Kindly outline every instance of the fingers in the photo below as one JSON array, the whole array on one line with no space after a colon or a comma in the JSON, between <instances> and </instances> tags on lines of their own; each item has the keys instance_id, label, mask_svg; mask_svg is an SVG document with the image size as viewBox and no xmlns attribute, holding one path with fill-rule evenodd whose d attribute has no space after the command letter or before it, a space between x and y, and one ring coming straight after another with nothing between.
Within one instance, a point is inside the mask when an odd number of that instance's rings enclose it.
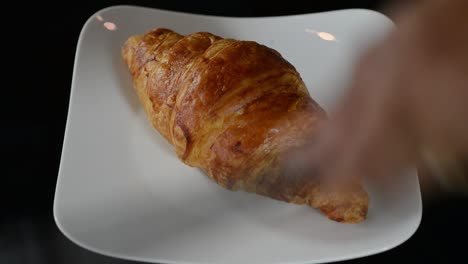
<instances>
[{"instance_id":1,"label":"fingers","mask_svg":"<svg viewBox=\"0 0 468 264\"><path fill-rule=\"evenodd\" d=\"M414 156L414 149L411 143L411 137L407 127L405 100L395 81L396 68L392 48L387 46L380 46L374 50L362 60L357 69L353 85L330 121L324 125L314 146L309 149L308 155L314 163L318 164L321 176L330 184L345 184L356 177L369 176L384 176L408 165Z\"/></svg>"},{"instance_id":2,"label":"fingers","mask_svg":"<svg viewBox=\"0 0 468 264\"><path fill-rule=\"evenodd\" d=\"M401 170L416 163L420 158L423 147L440 154L447 153L466 153L468 144L468 125L464 109L467 91L466 86L468 64L463 57L465 49L461 49L468 39L458 32L447 35L446 27L433 33L434 29L447 24L433 19L428 24L426 16L412 15L405 18L403 29L392 34L363 57L357 67L353 83L329 121L323 125L313 146L304 150L304 154L315 167L319 175L331 184L343 184L355 178L364 176L377 177L395 175ZM426 27L435 22L435 27Z\"/></svg>"}]
</instances>

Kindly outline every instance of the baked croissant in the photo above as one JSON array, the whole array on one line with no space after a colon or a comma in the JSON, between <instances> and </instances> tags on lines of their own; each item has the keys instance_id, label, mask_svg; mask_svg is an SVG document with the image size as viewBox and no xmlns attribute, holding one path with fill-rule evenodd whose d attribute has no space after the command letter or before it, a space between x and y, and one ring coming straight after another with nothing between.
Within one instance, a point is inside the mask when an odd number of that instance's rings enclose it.
<instances>
[{"instance_id":1,"label":"baked croissant","mask_svg":"<svg viewBox=\"0 0 468 264\"><path fill-rule=\"evenodd\" d=\"M314 177L288 177L283 165L288 153L308 142L317 131L317 124L326 118L325 113L311 97L298 72L276 51L255 42L226 39L204 32L183 36L167 29L155 29L143 35L131 36L122 47L122 55L132 75L134 87L152 125L174 148L179 158L187 165L201 168L216 183L230 190L244 190L288 202L307 205L319 209L332 220L356 224L366 218L369 197L359 184L352 192L335 192L324 189Z\"/></svg>"}]
</instances>

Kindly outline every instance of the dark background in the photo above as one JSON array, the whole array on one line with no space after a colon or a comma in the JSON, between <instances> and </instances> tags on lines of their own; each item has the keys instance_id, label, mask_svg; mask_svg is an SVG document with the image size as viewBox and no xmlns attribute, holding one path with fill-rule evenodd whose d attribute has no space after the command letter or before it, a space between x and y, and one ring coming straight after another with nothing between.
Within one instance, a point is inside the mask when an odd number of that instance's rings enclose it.
<instances>
[{"instance_id":1,"label":"dark background","mask_svg":"<svg viewBox=\"0 0 468 264\"><path fill-rule=\"evenodd\" d=\"M129 4L202 14L237 16L263 16L297 14L348 8L367 8L387 12L383 7L388 1L371 0L337 1L278 1L278 3L258 1L173 1L96 1L92 4L75 2L64 4L44 2L29 4L18 2L16 7L3 7L2 48L2 75L4 82L1 98L2 113L1 134L2 166L6 172L2 177L0 196L0 264L19 263L71 263L136 263L101 256L78 247L63 236L54 223L52 208L67 113L75 49L81 28L88 17L102 8L118 4ZM429 263L468 263L466 238L468 234L468 200L466 196L447 194L432 196L425 194L423 218L420 227L414 236L401 246L384 253L342 263L396 263L403 261Z\"/></svg>"}]
</instances>

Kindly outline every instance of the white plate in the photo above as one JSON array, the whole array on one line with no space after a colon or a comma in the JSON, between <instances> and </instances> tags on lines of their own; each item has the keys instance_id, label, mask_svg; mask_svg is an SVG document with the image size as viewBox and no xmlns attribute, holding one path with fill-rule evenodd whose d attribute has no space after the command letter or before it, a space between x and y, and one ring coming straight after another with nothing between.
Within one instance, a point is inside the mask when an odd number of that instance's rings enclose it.
<instances>
[{"instance_id":1,"label":"white plate","mask_svg":"<svg viewBox=\"0 0 468 264\"><path fill-rule=\"evenodd\" d=\"M183 34L199 31L208 31L225 37L257 41L276 49L298 69L315 99L327 109L339 96L350 74L351 64L364 47L386 34L393 26L390 20L376 12L364 10L349 10L293 16L262 18L231 18L194 15L137 7L117 6L99 11L87 21L80 35L76 56L68 118L54 207L55 220L61 231L69 238L80 246L106 255L150 262L191 263L304 263L336 261L378 253L399 245L411 236L418 227L422 212L419 186L415 172L409 172L403 181L385 187L369 184L370 204L368 220L359 225L349 225L332 222L316 211L304 206L289 204L242 192L232 192L217 186L198 170L184 165L177 159L170 146L151 127L133 90L130 75L120 56L120 46L130 35L143 33L155 27L166 27ZM331 38L330 33L335 37L334 41L322 40Z\"/></svg>"}]
</instances>

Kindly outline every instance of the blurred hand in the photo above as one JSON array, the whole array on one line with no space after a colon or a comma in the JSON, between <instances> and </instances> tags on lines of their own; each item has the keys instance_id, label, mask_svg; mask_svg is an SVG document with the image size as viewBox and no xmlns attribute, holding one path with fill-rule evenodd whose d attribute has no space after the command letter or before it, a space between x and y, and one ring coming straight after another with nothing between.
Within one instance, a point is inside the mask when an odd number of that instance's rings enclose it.
<instances>
[{"instance_id":1,"label":"blurred hand","mask_svg":"<svg viewBox=\"0 0 468 264\"><path fill-rule=\"evenodd\" d=\"M352 85L342 102L331 116L330 121L324 125L314 146L305 150L300 156L313 164L318 164L322 176L330 180L343 180L352 175L387 176L420 162L426 162L434 157L442 159L468 153L468 0L432 0L405 12L396 21L398 29L387 38L373 48L362 58L357 66Z\"/></svg>"}]
</instances>

